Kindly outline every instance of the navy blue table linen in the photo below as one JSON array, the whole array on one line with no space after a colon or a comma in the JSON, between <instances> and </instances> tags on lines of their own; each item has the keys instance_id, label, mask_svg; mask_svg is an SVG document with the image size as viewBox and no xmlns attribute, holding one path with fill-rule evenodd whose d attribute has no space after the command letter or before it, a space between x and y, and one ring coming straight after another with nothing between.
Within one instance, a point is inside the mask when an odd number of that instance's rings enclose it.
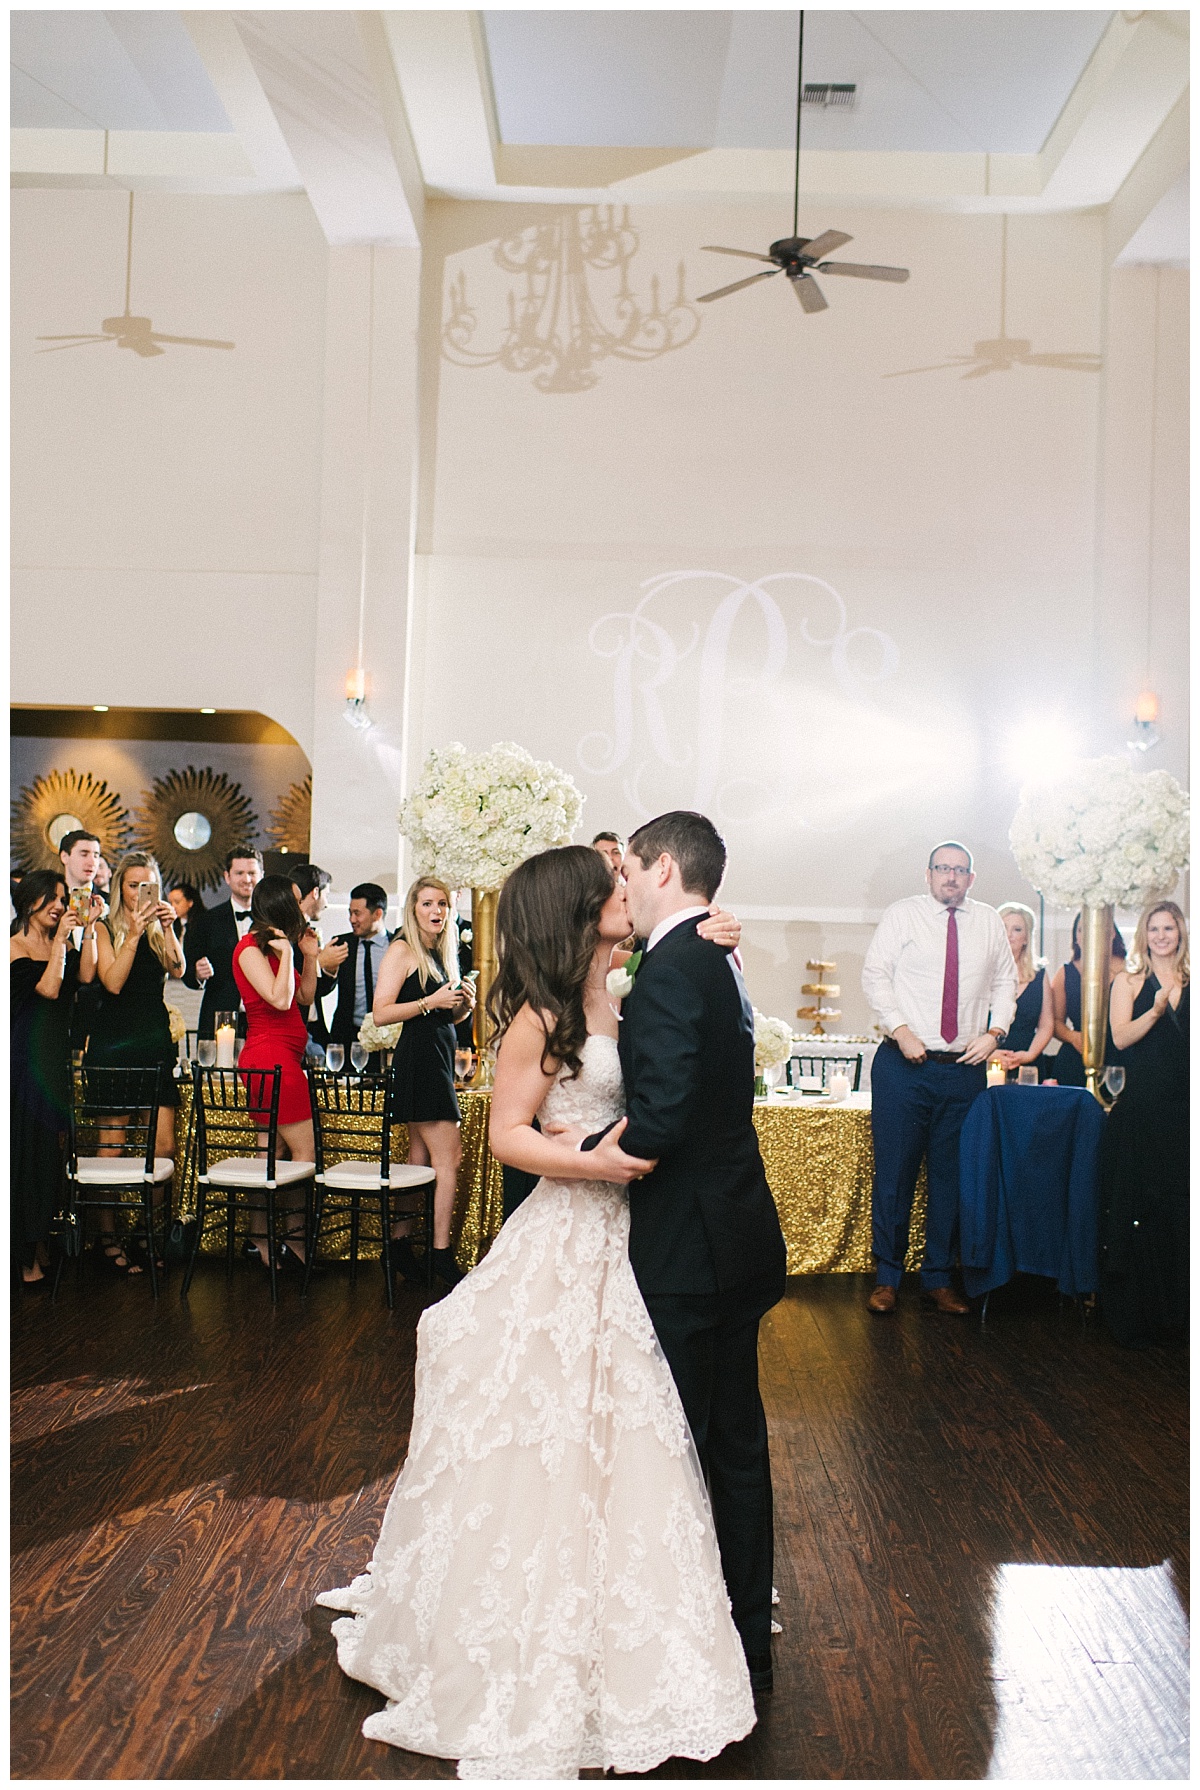
<instances>
[{"instance_id":1,"label":"navy blue table linen","mask_svg":"<svg viewBox=\"0 0 1200 1790\"><path fill-rule=\"evenodd\" d=\"M960 1147L960 1253L965 1291L970 1298L985 1294L1022 1272L1052 1278L1067 1297L1093 1293L1098 1287L1099 1158L1106 1113L1084 1088L1010 1085L988 1089L973 1102L962 1129Z\"/></svg>"}]
</instances>

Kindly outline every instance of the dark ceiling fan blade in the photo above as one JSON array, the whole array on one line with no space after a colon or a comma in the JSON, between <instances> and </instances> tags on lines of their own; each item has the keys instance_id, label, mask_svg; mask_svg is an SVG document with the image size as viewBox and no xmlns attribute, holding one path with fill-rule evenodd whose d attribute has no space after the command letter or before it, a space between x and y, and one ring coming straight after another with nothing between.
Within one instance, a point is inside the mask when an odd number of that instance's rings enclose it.
<instances>
[{"instance_id":1,"label":"dark ceiling fan blade","mask_svg":"<svg viewBox=\"0 0 1200 1790\"><path fill-rule=\"evenodd\" d=\"M150 342L183 345L190 345L210 348L231 350L235 347L235 343L224 341L207 339L179 337L153 332L149 338Z\"/></svg>"},{"instance_id":2,"label":"dark ceiling fan blade","mask_svg":"<svg viewBox=\"0 0 1200 1790\"><path fill-rule=\"evenodd\" d=\"M898 283L905 283L910 276L907 269L876 265L832 262L821 262L818 270L825 274L831 274Z\"/></svg>"},{"instance_id":3,"label":"dark ceiling fan blade","mask_svg":"<svg viewBox=\"0 0 1200 1790\"><path fill-rule=\"evenodd\" d=\"M816 238L808 240L803 251L806 258L816 261L820 260L825 254L837 249L853 239L849 234L834 230L829 230Z\"/></svg>"},{"instance_id":4,"label":"dark ceiling fan blade","mask_svg":"<svg viewBox=\"0 0 1200 1790\"><path fill-rule=\"evenodd\" d=\"M777 267L768 272L754 275L698 297L696 303L706 303L769 278L782 271Z\"/></svg>"},{"instance_id":5,"label":"dark ceiling fan blade","mask_svg":"<svg viewBox=\"0 0 1200 1790\"><path fill-rule=\"evenodd\" d=\"M725 247L719 247L712 245L702 245L702 251L718 253L753 259L773 266L777 264L772 261L771 257L754 252Z\"/></svg>"},{"instance_id":6,"label":"dark ceiling fan blade","mask_svg":"<svg viewBox=\"0 0 1200 1790\"><path fill-rule=\"evenodd\" d=\"M828 304L816 283L810 276L799 276L791 280L796 295L803 309L810 314L819 312L828 308Z\"/></svg>"}]
</instances>

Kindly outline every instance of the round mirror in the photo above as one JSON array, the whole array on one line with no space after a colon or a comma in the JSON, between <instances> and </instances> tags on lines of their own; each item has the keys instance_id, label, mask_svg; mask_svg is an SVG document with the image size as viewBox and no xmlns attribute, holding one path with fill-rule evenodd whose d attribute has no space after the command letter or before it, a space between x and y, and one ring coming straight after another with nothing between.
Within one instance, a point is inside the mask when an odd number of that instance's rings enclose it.
<instances>
[{"instance_id":1,"label":"round mirror","mask_svg":"<svg viewBox=\"0 0 1200 1790\"><path fill-rule=\"evenodd\" d=\"M61 812L51 820L46 829L47 835L56 852L63 837L71 831L82 830L84 824L79 817Z\"/></svg>"},{"instance_id":2,"label":"round mirror","mask_svg":"<svg viewBox=\"0 0 1200 1790\"><path fill-rule=\"evenodd\" d=\"M208 843L212 833L211 823L205 815L197 811L188 811L179 816L173 827L174 836L179 845L189 851L198 851Z\"/></svg>"}]
</instances>

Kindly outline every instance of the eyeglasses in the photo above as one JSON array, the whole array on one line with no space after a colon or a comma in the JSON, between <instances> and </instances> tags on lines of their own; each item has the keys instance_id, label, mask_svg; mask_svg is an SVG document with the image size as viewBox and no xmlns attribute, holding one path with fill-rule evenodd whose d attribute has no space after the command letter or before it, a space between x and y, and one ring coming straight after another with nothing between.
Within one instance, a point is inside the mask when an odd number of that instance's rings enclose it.
<instances>
[{"instance_id":1,"label":"eyeglasses","mask_svg":"<svg viewBox=\"0 0 1200 1790\"><path fill-rule=\"evenodd\" d=\"M953 866L942 864L934 864L930 866L932 872L946 876L965 877L972 873L968 867Z\"/></svg>"}]
</instances>

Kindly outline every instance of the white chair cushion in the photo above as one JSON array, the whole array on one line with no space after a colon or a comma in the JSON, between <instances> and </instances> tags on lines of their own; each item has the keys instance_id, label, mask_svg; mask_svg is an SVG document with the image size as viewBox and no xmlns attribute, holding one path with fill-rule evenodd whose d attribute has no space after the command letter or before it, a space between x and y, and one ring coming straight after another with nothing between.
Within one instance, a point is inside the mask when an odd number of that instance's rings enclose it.
<instances>
[{"instance_id":1,"label":"white chair cushion","mask_svg":"<svg viewBox=\"0 0 1200 1790\"><path fill-rule=\"evenodd\" d=\"M325 1171L324 1181L327 1188L355 1191L378 1190L381 1184L380 1164L374 1161L347 1160ZM436 1171L428 1165L392 1164L389 1172L388 1185L391 1190L395 1190L425 1185L436 1179Z\"/></svg>"},{"instance_id":2,"label":"white chair cushion","mask_svg":"<svg viewBox=\"0 0 1200 1790\"><path fill-rule=\"evenodd\" d=\"M206 1179L208 1184L218 1186L266 1188L266 1158L250 1158L232 1157L210 1163ZM315 1174L315 1163L296 1160L285 1160L276 1162L275 1185L287 1185L310 1178Z\"/></svg>"},{"instance_id":3,"label":"white chair cushion","mask_svg":"<svg viewBox=\"0 0 1200 1790\"><path fill-rule=\"evenodd\" d=\"M81 1184L96 1186L133 1186L142 1183L145 1162L136 1158L82 1157L77 1160L76 1180ZM153 1183L160 1184L171 1178L175 1167L173 1159L155 1157Z\"/></svg>"}]
</instances>

